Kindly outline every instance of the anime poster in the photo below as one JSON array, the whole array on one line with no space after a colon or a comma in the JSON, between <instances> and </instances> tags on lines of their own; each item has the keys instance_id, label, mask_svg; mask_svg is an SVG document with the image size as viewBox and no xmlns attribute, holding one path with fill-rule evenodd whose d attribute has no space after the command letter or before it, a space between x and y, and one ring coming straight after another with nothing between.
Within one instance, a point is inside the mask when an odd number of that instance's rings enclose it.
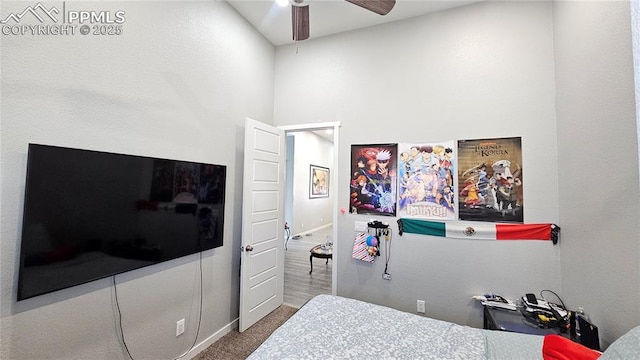
<instances>
[{"instance_id":1,"label":"anime poster","mask_svg":"<svg viewBox=\"0 0 640 360\"><path fill-rule=\"evenodd\" d=\"M396 174L397 144L388 144L386 145L351 145L351 173L352 171L350 198L350 213L369 214L396 216Z\"/></svg>"},{"instance_id":2,"label":"anime poster","mask_svg":"<svg viewBox=\"0 0 640 360\"><path fill-rule=\"evenodd\" d=\"M455 205L454 164L455 155L454 151L455 141L441 142L417 144L399 144L398 168L399 178L398 184L399 194L399 216L429 219L456 220Z\"/></svg>"},{"instance_id":3,"label":"anime poster","mask_svg":"<svg viewBox=\"0 0 640 360\"><path fill-rule=\"evenodd\" d=\"M472 140L458 140L458 157L459 219L464 220L495 222L511 222L522 223L524 206L523 193L523 178L521 137L507 138Z\"/></svg>"}]
</instances>

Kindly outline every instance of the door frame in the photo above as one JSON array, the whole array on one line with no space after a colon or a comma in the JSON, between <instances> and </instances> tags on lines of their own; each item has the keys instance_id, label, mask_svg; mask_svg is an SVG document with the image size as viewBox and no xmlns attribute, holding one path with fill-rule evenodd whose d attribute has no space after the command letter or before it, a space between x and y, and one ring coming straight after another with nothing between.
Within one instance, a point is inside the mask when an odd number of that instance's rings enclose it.
<instances>
[{"instance_id":1,"label":"door frame","mask_svg":"<svg viewBox=\"0 0 640 360\"><path fill-rule=\"evenodd\" d=\"M339 258L338 234L337 224L338 220L338 188L337 183L339 163L338 159L339 147L339 134L340 122L326 122L322 123L316 123L292 125L275 126L285 131L285 138L288 132L313 131L324 129L333 129L333 142L334 146L333 157L333 166L334 170L330 172L330 187L329 192L333 200L332 215L333 229L332 227L333 251L332 282L332 294L337 296L337 285L338 261L335 260Z\"/></svg>"}]
</instances>

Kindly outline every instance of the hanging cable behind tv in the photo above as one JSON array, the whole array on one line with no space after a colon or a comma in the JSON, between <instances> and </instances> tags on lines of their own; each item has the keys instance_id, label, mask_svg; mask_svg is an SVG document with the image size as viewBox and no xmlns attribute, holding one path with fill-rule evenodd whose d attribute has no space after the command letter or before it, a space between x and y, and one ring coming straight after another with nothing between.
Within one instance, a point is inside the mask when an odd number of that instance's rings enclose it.
<instances>
[{"instance_id":1,"label":"hanging cable behind tv","mask_svg":"<svg viewBox=\"0 0 640 360\"><path fill-rule=\"evenodd\" d=\"M176 360L181 359L191 352L195 347L198 338L201 325L202 318L203 296L203 281L202 258L202 252L199 252L199 279L200 285L199 308L198 321L195 335L194 340L189 349L179 356L173 359ZM131 360L135 360L130 351L125 339L124 331L122 325L122 314L120 308L118 297L116 279L115 280L116 275L112 276L114 290L115 302L118 320L119 336L122 342L124 348L127 354Z\"/></svg>"}]
</instances>

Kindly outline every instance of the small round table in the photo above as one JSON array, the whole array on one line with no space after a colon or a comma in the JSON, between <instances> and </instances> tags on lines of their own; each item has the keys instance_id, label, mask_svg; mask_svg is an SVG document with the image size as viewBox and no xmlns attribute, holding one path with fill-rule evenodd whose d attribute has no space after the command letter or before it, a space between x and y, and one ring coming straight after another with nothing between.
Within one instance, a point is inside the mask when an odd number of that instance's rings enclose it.
<instances>
[{"instance_id":1,"label":"small round table","mask_svg":"<svg viewBox=\"0 0 640 360\"><path fill-rule=\"evenodd\" d=\"M310 251L310 261L311 269L309 273L310 274L312 273L313 269L313 262L312 260L314 257L319 258L326 259L326 264L328 264L328 260L333 258L332 257L332 245L328 246L328 247L323 244L321 244L313 247Z\"/></svg>"}]
</instances>

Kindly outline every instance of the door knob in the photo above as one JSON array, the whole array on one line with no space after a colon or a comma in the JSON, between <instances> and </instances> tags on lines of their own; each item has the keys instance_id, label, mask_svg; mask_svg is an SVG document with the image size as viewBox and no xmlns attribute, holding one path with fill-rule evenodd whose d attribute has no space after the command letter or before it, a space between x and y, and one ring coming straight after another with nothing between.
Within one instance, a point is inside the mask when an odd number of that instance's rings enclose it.
<instances>
[{"instance_id":1,"label":"door knob","mask_svg":"<svg viewBox=\"0 0 640 360\"><path fill-rule=\"evenodd\" d=\"M247 245L245 248L246 251L248 252L253 251L253 247L251 245Z\"/></svg>"}]
</instances>

